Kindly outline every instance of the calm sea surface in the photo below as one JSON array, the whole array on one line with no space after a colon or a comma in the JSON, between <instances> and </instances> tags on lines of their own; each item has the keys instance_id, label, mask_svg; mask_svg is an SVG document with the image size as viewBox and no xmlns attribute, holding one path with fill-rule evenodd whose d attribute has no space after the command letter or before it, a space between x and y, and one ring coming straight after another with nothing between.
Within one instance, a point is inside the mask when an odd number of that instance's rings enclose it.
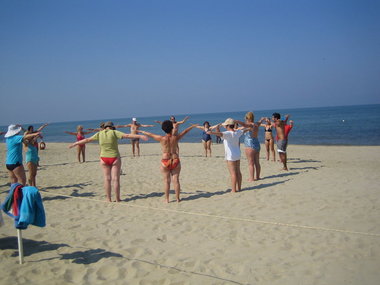
<instances>
[{"instance_id":1,"label":"calm sea surface","mask_svg":"<svg viewBox=\"0 0 380 285\"><path fill-rule=\"evenodd\" d=\"M380 124L377 124L380 118L380 104L373 105L364 105L337 107L303 108L293 109L271 110L263 110L257 111L253 110L255 115L255 120L265 117L271 117L273 112L279 112L283 118L287 114L291 115L290 120L294 120L294 127L289 136L289 143L294 144L319 145L380 145ZM75 132L77 125L82 125L86 128L97 128L101 121L99 120L92 120L90 121L83 121L52 123L43 130L43 134L45 142L74 142L76 137L63 133L67 131ZM187 115L191 116L188 122L181 126L180 131L191 123L197 123L201 124L205 121L209 121L211 125L222 122L229 117L236 119L243 120L246 111L236 112L212 113L175 115L178 122ZM169 118L170 114L168 116L146 117L139 117L138 122L142 124L152 124L156 126L143 129L147 131L159 134L163 134L159 124L154 123L154 119L162 121ZM200 142L201 138L201 130L195 128L183 138L182 142ZM127 124L131 122L131 118L108 118L116 124ZM259 139L262 144L264 141L264 127L259 134ZM31 123L37 129L41 124L35 123ZM7 126L1 126L1 130L6 132ZM129 129L124 128L119 130L129 133ZM129 143L129 140L123 140L123 143ZM29 124L24 124L25 129ZM2 140L4 143L4 137L2 136ZM154 142L150 138L149 142Z\"/></svg>"}]
</instances>

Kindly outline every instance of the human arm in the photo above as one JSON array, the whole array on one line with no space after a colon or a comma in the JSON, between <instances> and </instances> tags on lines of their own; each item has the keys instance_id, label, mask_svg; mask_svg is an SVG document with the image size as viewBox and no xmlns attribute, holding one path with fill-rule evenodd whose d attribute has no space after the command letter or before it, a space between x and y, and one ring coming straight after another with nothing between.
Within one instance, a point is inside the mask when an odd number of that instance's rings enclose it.
<instances>
[{"instance_id":1,"label":"human arm","mask_svg":"<svg viewBox=\"0 0 380 285\"><path fill-rule=\"evenodd\" d=\"M265 125L262 121L260 124L261 127L265 127L272 126L272 124L269 118L265 117L261 119L264 119L262 120L266 122Z\"/></svg>"},{"instance_id":2,"label":"human arm","mask_svg":"<svg viewBox=\"0 0 380 285\"><path fill-rule=\"evenodd\" d=\"M64 133L66 133L71 135L75 135L76 137L77 133L75 132L76 133L72 132L65 131Z\"/></svg>"},{"instance_id":3,"label":"human arm","mask_svg":"<svg viewBox=\"0 0 380 285\"><path fill-rule=\"evenodd\" d=\"M36 137L40 136L40 132L36 132L34 133L25 134L23 137L23 139L24 141L32 139Z\"/></svg>"},{"instance_id":4,"label":"human arm","mask_svg":"<svg viewBox=\"0 0 380 285\"><path fill-rule=\"evenodd\" d=\"M138 132L143 134L147 136L152 138L157 141L161 141L162 136L158 135L148 132L142 130L138 130Z\"/></svg>"},{"instance_id":5,"label":"human arm","mask_svg":"<svg viewBox=\"0 0 380 285\"><path fill-rule=\"evenodd\" d=\"M187 116L181 121L175 122L178 124L182 124L186 122L186 121L191 117Z\"/></svg>"},{"instance_id":6,"label":"human arm","mask_svg":"<svg viewBox=\"0 0 380 285\"><path fill-rule=\"evenodd\" d=\"M154 121L154 122L159 124L162 125L162 122L157 120Z\"/></svg>"},{"instance_id":7,"label":"human arm","mask_svg":"<svg viewBox=\"0 0 380 285\"><path fill-rule=\"evenodd\" d=\"M260 120L255 123L257 126L261 126L263 121L267 120L266 119L265 117L261 117Z\"/></svg>"},{"instance_id":8,"label":"human arm","mask_svg":"<svg viewBox=\"0 0 380 285\"><path fill-rule=\"evenodd\" d=\"M113 126L116 128L124 128L131 127L131 124L127 124L125 125L119 125Z\"/></svg>"},{"instance_id":9,"label":"human arm","mask_svg":"<svg viewBox=\"0 0 380 285\"><path fill-rule=\"evenodd\" d=\"M213 126L210 126L209 129L212 130L216 129L221 126L221 123L218 124Z\"/></svg>"},{"instance_id":10,"label":"human arm","mask_svg":"<svg viewBox=\"0 0 380 285\"><path fill-rule=\"evenodd\" d=\"M140 127L154 127L154 125L150 125L140 124Z\"/></svg>"},{"instance_id":11,"label":"human arm","mask_svg":"<svg viewBox=\"0 0 380 285\"><path fill-rule=\"evenodd\" d=\"M220 132L216 131L208 131L207 134L211 135L215 135L221 137L223 136L223 133L219 131Z\"/></svg>"},{"instance_id":12,"label":"human arm","mask_svg":"<svg viewBox=\"0 0 380 285\"><path fill-rule=\"evenodd\" d=\"M76 141L76 142L70 145L69 144L69 148L72 148L78 145L80 145L88 143L94 140L95 139L90 138L86 138L79 141Z\"/></svg>"},{"instance_id":13,"label":"human arm","mask_svg":"<svg viewBox=\"0 0 380 285\"><path fill-rule=\"evenodd\" d=\"M204 130L204 127L202 126L196 126L194 127L202 130Z\"/></svg>"},{"instance_id":14,"label":"human arm","mask_svg":"<svg viewBox=\"0 0 380 285\"><path fill-rule=\"evenodd\" d=\"M241 128L241 127L237 129L239 129L248 128L252 127L252 123L248 124L244 122L237 120L234 121L243 127Z\"/></svg>"},{"instance_id":15,"label":"human arm","mask_svg":"<svg viewBox=\"0 0 380 285\"><path fill-rule=\"evenodd\" d=\"M284 124L286 124L290 116L288 113L286 116L285 114L285 119L283 120Z\"/></svg>"},{"instance_id":16,"label":"human arm","mask_svg":"<svg viewBox=\"0 0 380 285\"><path fill-rule=\"evenodd\" d=\"M145 141L149 140L148 139L148 137L144 135L132 134L123 134L122 138L129 139L141 139Z\"/></svg>"},{"instance_id":17,"label":"human arm","mask_svg":"<svg viewBox=\"0 0 380 285\"><path fill-rule=\"evenodd\" d=\"M221 123L218 124L211 127L210 126L210 130L207 132L206 133L210 135L215 135L221 137L223 136L223 134L220 130L220 126L223 124ZM218 131L213 131L214 128L218 129L216 130Z\"/></svg>"},{"instance_id":18,"label":"human arm","mask_svg":"<svg viewBox=\"0 0 380 285\"><path fill-rule=\"evenodd\" d=\"M39 132L49 124L47 123L44 124L37 129L37 132Z\"/></svg>"},{"instance_id":19,"label":"human arm","mask_svg":"<svg viewBox=\"0 0 380 285\"><path fill-rule=\"evenodd\" d=\"M178 136L178 140L182 139L182 137L186 134L192 129L198 126L198 124L194 124L192 125L181 132Z\"/></svg>"}]
</instances>

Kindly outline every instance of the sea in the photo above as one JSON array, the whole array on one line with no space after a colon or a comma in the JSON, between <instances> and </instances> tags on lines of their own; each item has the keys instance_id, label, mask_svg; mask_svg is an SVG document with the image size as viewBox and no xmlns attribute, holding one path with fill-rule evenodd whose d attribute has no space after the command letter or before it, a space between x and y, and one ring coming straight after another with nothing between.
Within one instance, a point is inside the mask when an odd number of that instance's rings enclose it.
<instances>
[{"instance_id":1,"label":"sea","mask_svg":"<svg viewBox=\"0 0 380 285\"><path fill-rule=\"evenodd\" d=\"M255 117L255 121L263 117L271 117L274 112L279 112L283 119L288 113L290 116L289 120L294 120L294 126L289 136L289 143L303 145L335 145L358 146L375 146L380 145L380 124L378 124L380 117L380 104L366 105L342 106L326 107L283 109L253 110ZM180 130L185 128L194 122L202 125L204 121L208 121L212 125L219 123L224 122L226 118L232 118L244 121L244 117L246 112L250 110L235 112L206 113L198 114L167 114L167 116L141 117L137 118L138 122L142 124L153 124L154 127L142 128L147 131L158 134L164 134L159 125L153 121L157 120L161 121L169 119L171 115L175 116L177 121L181 120L186 116L191 116L185 124L180 126ZM42 131L45 143L54 142L60 142L69 143L75 141L75 136L64 133L66 131L75 132L77 125L81 125L85 128L98 128L101 122L108 121L112 121L116 124L130 124L132 118L104 118L100 120L79 121L61 122L51 123ZM181 140L184 142L201 142L202 131L198 129L193 129ZM31 124L36 129L45 122L25 124L22 126L26 128ZM259 139L262 144L264 141L264 127L259 131ZM121 131L129 133L129 128L122 128ZM8 126L1 126L1 131L6 131ZM130 143L129 140L121 140L120 143ZM154 141L150 138L148 143ZM4 136L0 139L4 142Z\"/></svg>"}]
</instances>

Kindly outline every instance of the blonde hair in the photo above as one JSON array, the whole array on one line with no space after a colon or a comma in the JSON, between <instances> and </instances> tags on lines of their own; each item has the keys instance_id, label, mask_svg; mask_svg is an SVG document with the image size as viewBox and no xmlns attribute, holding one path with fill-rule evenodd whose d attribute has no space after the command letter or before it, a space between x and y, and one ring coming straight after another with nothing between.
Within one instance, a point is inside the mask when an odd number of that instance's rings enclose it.
<instances>
[{"instance_id":1,"label":"blonde hair","mask_svg":"<svg viewBox=\"0 0 380 285\"><path fill-rule=\"evenodd\" d=\"M83 129L83 126L82 125L78 125L77 127L77 131L78 133L80 129Z\"/></svg>"},{"instance_id":2,"label":"blonde hair","mask_svg":"<svg viewBox=\"0 0 380 285\"><path fill-rule=\"evenodd\" d=\"M245 119L252 122L254 121L254 113L252 112L247 112L245 116Z\"/></svg>"}]
</instances>

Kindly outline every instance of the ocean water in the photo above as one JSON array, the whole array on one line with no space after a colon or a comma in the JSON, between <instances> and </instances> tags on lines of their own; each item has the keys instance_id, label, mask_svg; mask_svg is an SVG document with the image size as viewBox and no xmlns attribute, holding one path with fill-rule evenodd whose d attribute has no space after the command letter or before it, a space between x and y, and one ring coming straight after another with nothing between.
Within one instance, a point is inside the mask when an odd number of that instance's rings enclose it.
<instances>
[{"instance_id":1,"label":"ocean water","mask_svg":"<svg viewBox=\"0 0 380 285\"><path fill-rule=\"evenodd\" d=\"M294 144L317 145L380 145L380 125L376 123L380 120L380 104L364 105L332 107L305 108L274 110L252 110L255 115L255 120L265 117L271 117L273 112L279 112L283 118L286 114L290 114L290 120L294 120L294 126L289 136L289 143ZM131 122L131 118L109 118L109 119L85 121L80 121L52 123L43 130L44 142L74 142L76 137L63 133L67 131L75 132L77 125L82 125L86 128L97 128L101 121L111 120L116 124L127 124ZM182 130L190 124L195 123L203 124L204 121L209 121L211 125L219 123L230 117L235 119L244 120L244 116L247 111L239 112L208 113L200 114L174 114L178 122L187 115L191 118L183 125L179 128ZM166 116L148 117L139 117L138 122L142 124L152 124L156 126L143 129L147 131L159 134L163 134L159 124L154 123L154 119L162 121L169 118L172 113ZM183 138L182 142L201 142L201 130L197 129L193 129ZM264 127L259 133L259 139L262 144L264 141ZM34 123L31 123L36 129L42 124ZM124 132L129 132L129 128L119 129ZM1 126L1 130L5 131L8 126ZM129 143L129 140L121 140L120 143ZM24 124L25 129L30 124ZM154 142L151 138L148 142Z\"/></svg>"}]
</instances>

